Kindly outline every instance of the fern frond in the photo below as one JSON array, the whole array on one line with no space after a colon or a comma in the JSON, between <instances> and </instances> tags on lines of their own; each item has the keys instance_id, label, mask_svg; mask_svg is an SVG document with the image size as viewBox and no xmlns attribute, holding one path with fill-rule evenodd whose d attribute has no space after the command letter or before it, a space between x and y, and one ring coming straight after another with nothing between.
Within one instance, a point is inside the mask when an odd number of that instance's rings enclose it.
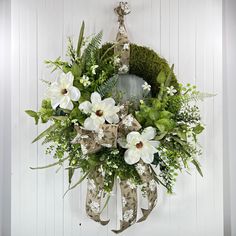
<instances>
[{"instance_id":1,"label":"fern frond","mask_svg":"<svg viewBox=\"0 0 236 236\"><path fill-rule=\"evenodd\" d=\"M197 92L198 93L193 93L187 96L186 97L185 95L184 102L188 102L195 101L193 102L203 101L204 99L216 96L216 94L211 94L207 93Z\"/></svg>"},{"instance_id":2,"label":"fern frond","mask_svg":"<svg viewBox=\"0 0 236 236\"><path fill-rule=\"evenodd\" d=\"M98 34L93 37L84 51L83 56L82 56L85 67L87 65L92 65L98 52L98 50L101 44L103 33L101 30Z\"/></svg>"},{"instance_id":3,"label":"fern frond","mask_svg":"<svg viewBox=\"0 0 236 236\"><path fill-rule=\"evenodd\" d=\"M118 75L116 75L112 77L102 84L102 85L98 87L97 91L99 92L102 97L107 96L110 92L111 94L111 92L116 85L118 80Z\"/></svg>"}]
</instances>

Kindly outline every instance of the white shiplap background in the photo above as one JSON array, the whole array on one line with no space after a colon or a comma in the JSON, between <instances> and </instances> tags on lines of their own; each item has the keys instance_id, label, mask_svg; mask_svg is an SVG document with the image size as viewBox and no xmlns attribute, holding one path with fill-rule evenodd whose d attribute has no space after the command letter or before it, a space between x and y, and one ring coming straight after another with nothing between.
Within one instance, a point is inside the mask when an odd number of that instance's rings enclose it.
<instances>
[{"instance_id":1,"label":"white shiplap background","mask_svg":"<svg viewBox=\"0 0 236 236\"><path fill-rule=\"evenodd\" d=\"M111 218L111 223L104 227L97 224L87 218L84 207L85 203L86 188L85 184L70 192L63 200L63 194L68 187L66 171L60 170L57 174L55 169L32 171L28 167L45 165L53 161L50 157L46 157L40 144L30 144L33 138L45 128L44 126L36 127L31 119L25 115L24 110L29 109L37 110L44 95L45 87L39 79L47 79L52 76L44 64L45 59L65 58L67 37L72 36L77 38L82 20L86 22L86 33L89 35L104 29L104 41L115 39L117 27L116 18L113 9L118 1L104 0L12 0L11 20L12 46L12 115L12 171L12 236L97 236L114 235L110 230L119 227L119 212L115 195L113 195L107 211L104 216ZM204 150L204 154L201 161L205 178L201 178L194 170L190 174L181 174L178 179L174 195L168 196L163 188L159 187L159 205L146 222L134 226L120 235L126 236L135 235L186 236L223 236L222 137L222 44L221 40L222 14L222 0L129 0L133 12L127 18L127 27L132 41L139 44L148 46L153 48L168 60L170 64L175 63L175 73L183 83L192 83L197 85L201 91L217 94L217 96L207 100L201 105L203 118L207 128L200 140Z\"/></svg>"}]
</instances>

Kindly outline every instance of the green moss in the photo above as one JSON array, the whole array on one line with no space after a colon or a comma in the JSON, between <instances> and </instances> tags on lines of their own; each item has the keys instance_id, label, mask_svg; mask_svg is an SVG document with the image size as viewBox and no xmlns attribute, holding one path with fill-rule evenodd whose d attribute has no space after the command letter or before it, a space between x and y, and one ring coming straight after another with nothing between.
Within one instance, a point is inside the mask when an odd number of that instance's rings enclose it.
<instances>
[{"instance_id":1,"label":"green moss","mask_svg":"<svg viewBox=\"0 0 236 236\"><path fill-rule=\"evenodd\" d=\"M131 44L130 47L131 51L130 52L130 74L133 74L142 78L149 84L152 86L152 96L155 97L157 96L159 89L159 84L156 80L158 74L162 71L166 74L166 77L168 75L171 69L166 60L158 55L155 51L146 47L135 45L137 44ZM103 45L101 49L101 53L103 53L113 45L110 43L106 43L108 44ZM175 88L178 88L178 83L176 78L174 74L171 83ZM107 54L107 56L111 56L114 54L114 50L110 50Z\"/></svg>"}]
</instances>

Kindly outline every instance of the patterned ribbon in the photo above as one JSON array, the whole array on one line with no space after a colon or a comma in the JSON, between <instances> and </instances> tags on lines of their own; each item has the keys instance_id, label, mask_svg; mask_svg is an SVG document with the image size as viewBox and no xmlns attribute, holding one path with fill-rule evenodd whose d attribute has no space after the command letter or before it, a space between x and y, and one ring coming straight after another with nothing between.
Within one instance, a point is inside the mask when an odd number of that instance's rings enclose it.
<instances>
[{"instance_id":1,"label":"patterned ribbon","mask_svg":"<svg viewBox=\"0 0 236 236\"><path fill-rule=\"evenodd\" d=\"M121 181L120 184L122 200L122 219L120 222L120 229L118 230L112 230L113 232L117 234L122 232L136 222L137 214L137 190L135 185L131 183L129 179L128 181Z\"/></svg>"},{"instance_id":2,"label":"patterned ribbon","mask_svg":"<svg viewBox=\"0 0 236 236\"><path fill-rule=\"evenodd\" d=\"M137 120L130 114L124 117L118 125L112 124L104 124L100 126L100 130L98 132L92 131L87 130L82 127L78 126L75 126L76 132L77 130L77 135L73 141L71 142L74 143L80 143L84 154L88 154L95 153L101 149L103 147L109 147L109 148L118 146L117 145L117 139L120 137L124 137L128 133L132 131L138 131L141 127L141 126Z\"/></svg>"},{"instance_id":3,"label":"patterned ribbon","mask_svg":"<svg viewBox=\"0 0 236 236\"><path fill-rule=\"evenodd\" d=\"M145 209L141 208L143 215L137 222L141 222L147 219L147 218L156 205L157 201L157 185L152 172L150 165L146 164L142 161L141 161L136 165L136 169L138 172L142 181L144 184L143 188L145 196L147 197L148 205L148 209Z\"/></svg>"},{"instance_id":4,"label":"patterned ribbon","mask_svg":"<svg viewBox=\"0 0 236 236\"><path fill-rule=\"evenodd\" d=\"M128 73L129 69L130 49L130 43L128 37L127 31L124 22L124 16L129 14L130 12L127 2L120 2L117 8L114 9L116 13L118 16L119 28L116 39L117 43L116 47L115 48L115 54L119 56L120 61L119 62L119 74L124 74Z\"/></svg>"},{"instance_id":5,"label":"patterned ribbon","mask_svg":"<svg viewBox=\"0 0 236 236\"><path fill-rule=\"evenodd\" d=\"M88 180L87 190L86 205L86 211L88 216L95 221L101 223L99 224L105 225L109 223L109 220L105 221L102 221L100 217L101 211L101 203L102 197L104 193L103 177L99 171L97 170L96 170L90 174Z\"/></svg>"},{"instance_id":6,"label":"patterned ribbon","mask_svg":"<svg viewBox=\"0 0 236 236\"><path fill-rule=\"evenodd\" d=\"M77 131L77 136L71 143L80 143L84 154L95 153L103 147L117 147L117 138L124 137L131 131L137 131L142 128L138 121L130 114L126 110L121 115L122 119L120 123L116 125L112 124L107 124L101 125L100 130L97 132L86 130L79 126L74 126ZM101 211L101 203L104 192L104 174L98 169L89 174L88 182L86 204L86 212L93 220L103 225L109 224L109 220L104 222L100 217ZM120 183L122 206L122 219L120 222L120 229L111 231L117 234L122 232L135 223L137 219L137 209L138 205L136 185L129 180L122 180ZM119 74L123 74L128 73L129 69L130 49L130 44L126 28L124 22L124 16L130 13L130 10L126 2L120 2L119 5L115 10L118 16L119 27L119 31L116 38L117 42L115 49L115 54L119 56ZM142 161L134 165L143 183L142 188L143 195L146 199L149 207L146 209L141 208L143 216L136 223L146 220L149 215L155 207L157 200L157 185L152 171L150 165L146 164Z\"/></svg>"}]
</instances>

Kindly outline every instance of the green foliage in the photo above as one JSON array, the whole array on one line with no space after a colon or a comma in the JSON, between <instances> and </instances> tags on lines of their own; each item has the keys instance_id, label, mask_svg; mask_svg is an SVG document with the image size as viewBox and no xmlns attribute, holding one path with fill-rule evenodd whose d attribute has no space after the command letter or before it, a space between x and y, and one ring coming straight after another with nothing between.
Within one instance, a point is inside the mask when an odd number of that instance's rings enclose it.
<instances>
[{"instance_id":1,"label":"green foliage","mask_svg":"<svg viewBox=\"0 0 236 236\"><path fill-rule=\"evenodd\" d=\"M104 188L106 192L111 192L115 180L118 176L121 180L130 180L138 185L142 183L134 165L128 165L124 160L124 154L125 150L120 147L116 148L103 148L98 152L93 154L83 155L80 144L71 144L77 133L74 128L74 124L83 126L85 120L88 116L82 113L78 108L79 104L84 101L89 100L92 92L97 91L105 98L112 96L112 92L118 80L117 71L117 67L114 63L114 59L117 55L114 54L114 50L115 44L106 44L101 47L102 31L93 37L88 42L84 37L84 30L85 26L83 21L76 49L71 38L69 38L67 54L69 61L63 61L60 57L55 60L49 60L45 62L52 68L52 72L56 70L63 71L64 73L71 72L74 77L73 85L80 90L81 96L79 102L73 102L73 110L66 110L59 107L53 109L51 105L51 101L47 99L43 100L39 111L26 110L26 112L30 117L34 118L36 125L40 121L43 123L51 122L51 126L39 135L33 142L43 139L43 144L48 144L46 154L52 155L55 161L47 167L58 165L61 166L66 159L69 163L67 167L69 184L72 184L74 172L79 168L83 173L82 177L74 185L69 187L69 190L75 188L88 176L95 170L101 170L104 174ZM185 87L178 83L174 73L174 66L170 67L166 60L149 48L131 44L130 47L130 73L138 76L144 79L151 87L151 97L146 96L140 103L135 100L129 101L129 112L133 114L140 123L143 129L149 126L155 127L157 132L155 139L161 143L156 154L155 153L153 164L161 170L155 176L156 181L166 187L168 192L172 194L175 181L179 171L188 170L190 164L194 165L201 176L202 174L199 162L197 158L201 153L200 149L197 144L197 137L205 129L201 121L200 112L195 102L211 95L204 94L197 91L195 86L188 85ZM83 83L83 77L88 78L89 82L87 85ZM174 93L167 92L172 88Z\"/></svg>"},{"instance_id":2,"label":"green foliage","mask_svg":"<svg viewBox=\"0 0 236 236\"><path fill-rule=\"evenodd\" d=\"M117 83L118 79L118 76L113 76L113 77L104 82L103 84L99 86L97 90L101 95L103 97L105 97L111 95L111 92Z\"/></svg>"}]
</instances>

